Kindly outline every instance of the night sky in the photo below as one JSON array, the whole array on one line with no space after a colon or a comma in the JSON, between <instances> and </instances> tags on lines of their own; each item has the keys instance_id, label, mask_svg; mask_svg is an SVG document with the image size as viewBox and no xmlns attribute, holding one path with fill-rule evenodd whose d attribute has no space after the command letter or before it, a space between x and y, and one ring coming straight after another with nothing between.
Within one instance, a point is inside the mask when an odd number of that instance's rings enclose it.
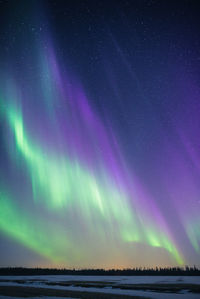
<instances>
[{"instance_id":1,"label":"night sky","mask_svg":"<svg viewBox=\"0 0 200 299\"><path fill-rule=\"evenodd\" d=\"M198 0L148 0L104 0L11 1L1 0L0 5L0 266L111 268L200 265L200 72L200 4Z\"/></svg>"}]
</instances>

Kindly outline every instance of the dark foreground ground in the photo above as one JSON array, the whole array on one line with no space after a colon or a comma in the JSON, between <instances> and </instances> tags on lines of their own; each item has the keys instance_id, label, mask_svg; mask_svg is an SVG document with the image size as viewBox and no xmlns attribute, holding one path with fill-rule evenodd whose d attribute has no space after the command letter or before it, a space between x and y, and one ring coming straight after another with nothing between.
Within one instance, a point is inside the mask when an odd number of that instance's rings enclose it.
<instances>
[{"instance_id":1,"label":"dark foreground ground","mask_svg":"<svg viewBox=\"0 0 200 299\"><path fill-rule=\"evenodd\" d=\"M21 280L14 281L20 284L20 286L0 286L0 295L15 297L23 298L23 297L48 296L64 297L81 298L92 298L98 299L129 298L148 298L148 297L124 295L113 294L92 292L87 292L87 288L95 287L96 288L104 288L109 286L114 289L128 290L147 291L168 293L175 294L180 293L184 291L191 293L195 293L200 295L200 285L190 284L160 284L122 284L114 285L107 282L95 282L85 281L53 282L46 282L45 284L49 286L50 288L23 286L25 281ZM74 291L69 290L53 289L54 286L72 286L70 285L86 288L82 291L72 290Z\"/></svg>"},{"instance_id":2,"label":"dark foreground ground","mask_svg":"<svg viewBox=\"0 0 200 299\"><path fill-rule=\"evenodd\" d=\"M39 288L32 287L16 286L0 286L0 295L13 297L26 298L40 296L50 296L65 297L89 299L117 299L128 298L143 299L148 297L119 295L111 294L100 293L86 292L62 290L53 289Z\"/></svg>"}]
</instances>

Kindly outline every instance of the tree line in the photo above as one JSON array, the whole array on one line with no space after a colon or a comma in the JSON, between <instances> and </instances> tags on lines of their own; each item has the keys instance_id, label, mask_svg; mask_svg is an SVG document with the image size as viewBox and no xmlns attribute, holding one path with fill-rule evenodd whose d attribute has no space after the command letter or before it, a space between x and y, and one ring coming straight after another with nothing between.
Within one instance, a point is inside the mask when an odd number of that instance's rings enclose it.
<instances>
[{"instance_id":1,"label":"tree line","mask_svg":"<svg viewBox=\"0 0 200 299\"><path fill-rule=\"evenodd\" d=\"M138 267L140 268L120 269L70 269L36 268L12 267L4 267L0 268L0 275L92 275L109 275L118 276L116 275L133 276L145 275L152 276L200 276L200 270L195 266L192 267L188 266L183 267L168 267L164 268L160 267L152 268L146 268Z\"/></svg>"}]
</instances>

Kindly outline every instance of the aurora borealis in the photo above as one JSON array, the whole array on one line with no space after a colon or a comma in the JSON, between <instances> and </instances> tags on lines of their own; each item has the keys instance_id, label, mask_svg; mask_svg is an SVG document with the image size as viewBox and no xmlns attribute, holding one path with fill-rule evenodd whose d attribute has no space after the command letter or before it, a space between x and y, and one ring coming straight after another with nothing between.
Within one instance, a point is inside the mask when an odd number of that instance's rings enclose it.
<instances>
[{"instance_id":1,"label":"aurora borealis","mask_svg":"<svg viewBox=\"0 0 200 299\"><path fill-rule=\"evenodd\" d=\"M200 137L200 124L199 55L200 37L196 28L198 23L196 1L177 1L173 4L163 1L70 1L6 1L1 4L4 15L1 22L0 83L0 238L1 266L91 267L116 268L143 266L200 265Z\"/></svg>"}]
</instances>

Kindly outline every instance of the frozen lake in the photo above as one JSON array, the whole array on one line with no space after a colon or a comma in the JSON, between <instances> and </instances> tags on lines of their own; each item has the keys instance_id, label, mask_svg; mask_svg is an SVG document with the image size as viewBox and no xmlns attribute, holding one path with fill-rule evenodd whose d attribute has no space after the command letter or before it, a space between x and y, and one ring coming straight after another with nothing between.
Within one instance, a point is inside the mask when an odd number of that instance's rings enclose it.
<instances>
[{"instance_id":1,"label":"frozen lake","mask_svg":"<svg viewBox=\"0 0 200 299\"><path fill-rule=\"evenodd\" d=\"M200 293L193 292L195 288L200 287L200 276L89 276L67 275L45 275L43 276L0 276L0 286L12 286L29 287L62 290L85 292L90 292L125 295L132 296L142 296L147 298L172 299L194 299L200 298ZM0 298L13 298L15 297L0 296ZM51 297L45 296L45 298L60 298L58 297ZM42 297L30 297L35 299ZM178 285L179 290L175 289ZM160 290L164 287L164 291ZM70 298L69 296L64 298ZM81 298L80 296L75 298Z\"/></svg>"}]
</instances>

